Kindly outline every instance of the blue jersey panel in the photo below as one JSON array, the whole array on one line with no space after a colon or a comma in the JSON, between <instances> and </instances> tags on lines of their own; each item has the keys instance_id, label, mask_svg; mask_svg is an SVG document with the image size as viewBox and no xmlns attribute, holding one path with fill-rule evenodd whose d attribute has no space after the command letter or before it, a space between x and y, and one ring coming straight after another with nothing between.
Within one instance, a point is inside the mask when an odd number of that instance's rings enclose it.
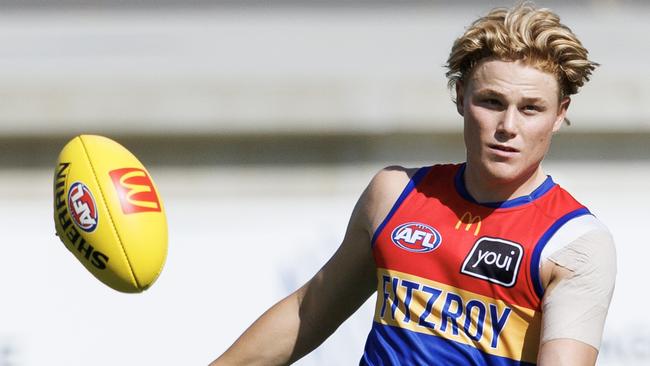
<instances>
[{"instance_id":1,"label":"blue jersey panel","mask_svg":"<svg viewBox=\"0 0 650 366\"><path fill-rule=\"evenodd\" d=\"M363 356L360 362L361 366L445 365L482 366L534 366L535 364L513 360L508 358L486 354L471 346L431 335L414 332L373 322L373 327L367 340Z\"/></svg>"}]
</instances>

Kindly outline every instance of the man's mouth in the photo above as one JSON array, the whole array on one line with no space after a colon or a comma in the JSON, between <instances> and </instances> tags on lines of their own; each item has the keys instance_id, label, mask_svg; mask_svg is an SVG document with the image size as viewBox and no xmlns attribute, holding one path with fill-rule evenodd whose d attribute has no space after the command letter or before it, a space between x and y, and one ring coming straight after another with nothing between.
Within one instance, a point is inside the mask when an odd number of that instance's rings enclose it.
<instances>
[{"instance_id":1,"label":"man's mouth","mask_svg":"<svg viewBox=\"0 0 650 366\"><path fill-rule=\"evenodd\" d=\"M490 147L492 149L498 150L506 152L512 152L516 153L520 151L519 150L515 148L506 145L496 144L489 144L488 147Z\"/></svg>"}]
</instances>

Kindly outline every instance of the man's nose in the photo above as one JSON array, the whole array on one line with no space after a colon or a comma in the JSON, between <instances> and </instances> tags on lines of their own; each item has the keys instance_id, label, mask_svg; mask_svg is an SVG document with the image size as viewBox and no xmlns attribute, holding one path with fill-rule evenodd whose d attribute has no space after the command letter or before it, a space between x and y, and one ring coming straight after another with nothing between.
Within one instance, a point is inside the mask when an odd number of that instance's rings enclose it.
<instances>
[{"instance_id":1,"label":"man's nose","mask_svg":"<svg viewBox=\"0 0 650 366\"><path fill-rule=\"evenodd\" d=\"M517 120L519 116L519 110L514 106L509 106L502 114L496 129L496 136L497 140L502 141L511 139L516 136Z\"/></svg>"}]
</instances>

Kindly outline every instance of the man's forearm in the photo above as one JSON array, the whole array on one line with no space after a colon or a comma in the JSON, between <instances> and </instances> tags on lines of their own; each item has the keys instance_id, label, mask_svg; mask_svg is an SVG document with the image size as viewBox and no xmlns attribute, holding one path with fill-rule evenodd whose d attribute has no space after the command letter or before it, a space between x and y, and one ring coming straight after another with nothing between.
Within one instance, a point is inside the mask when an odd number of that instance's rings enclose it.
<instances>
[{"instance_id":1,"label":"man's forearm","mask_svg":"<svg viewBox=\"0 0 650 366\"><path fill-rule=\"evenodd\" d=\"M232 345L226 352L213 362L210 366L229 365L284 365L289 363L295 347L300 327L299 309L300 305L300 289L274 305L257 319Z\"/></svg>"}]
</instances>

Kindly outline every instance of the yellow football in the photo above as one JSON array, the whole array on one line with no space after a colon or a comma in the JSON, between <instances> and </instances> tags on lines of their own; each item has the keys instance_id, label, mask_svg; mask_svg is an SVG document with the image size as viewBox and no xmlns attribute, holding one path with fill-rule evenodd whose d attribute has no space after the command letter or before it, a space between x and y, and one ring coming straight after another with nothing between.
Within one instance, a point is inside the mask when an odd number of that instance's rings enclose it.
<instances>
[{"instance_id":1,"label":"yellow football","mask_svg":"<svg viewBox=\"0 0 650 366\"><path fill-rule=\"evenodd\" d=\"M164 265L167 253L167 222L162 200L151 177L140 161L125 148L116 142L105 137L93 135L80 135L68 142L59 155L54 175L54 220L57 235L63 243L94 276L110 287L118 291L131 293L145 291L157 279Z\"/></svg>"}]
</instances>

